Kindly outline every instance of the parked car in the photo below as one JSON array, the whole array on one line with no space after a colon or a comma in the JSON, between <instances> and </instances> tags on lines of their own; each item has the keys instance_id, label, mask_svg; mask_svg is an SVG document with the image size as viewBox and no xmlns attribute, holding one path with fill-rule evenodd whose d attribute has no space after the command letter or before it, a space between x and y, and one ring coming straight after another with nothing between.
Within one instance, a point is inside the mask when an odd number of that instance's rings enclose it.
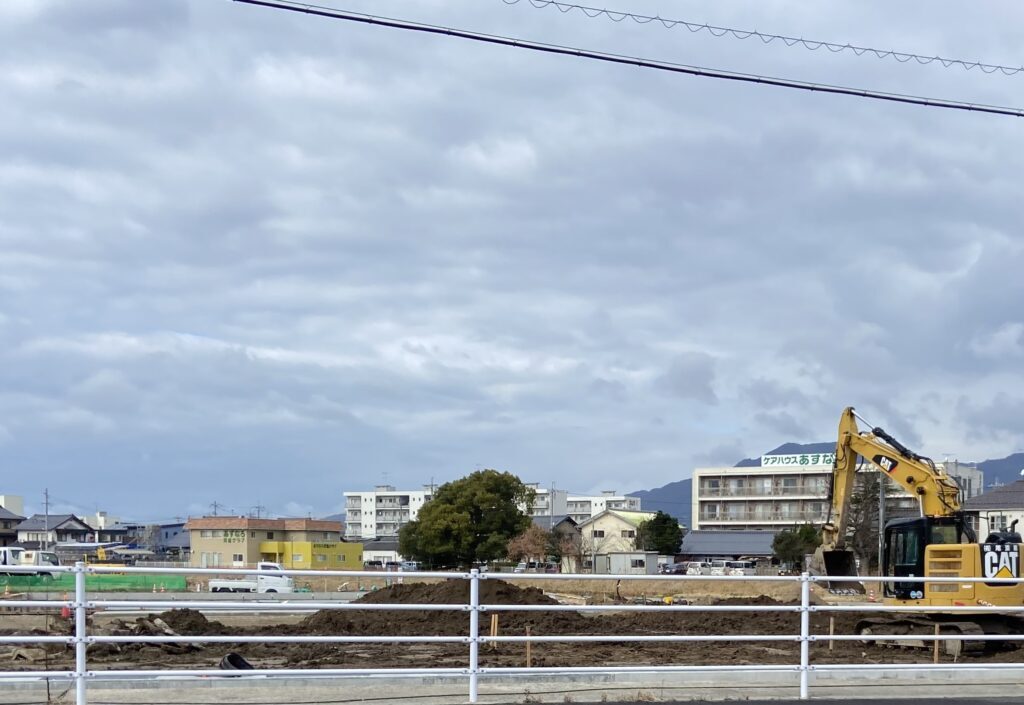
<instances>
[{"instance_id":1,"label":"parked car","mask_svg":"<svg viewBox=\"0 0 1024 705\"><path fill-rule=\"evenodd\" d=\"M401 570L402 563L396 561L389 561L385 563L383 567L385 571L397 571Z\"/></svg>"},{"instance_id":2,"label":"parked car","mask_svg":"<svg viewBox=\"0 0 1024 705\"><path fill-rule=\"evenodd\" d=\"M61 565L59 558L55 552L39 550L27 550L20 547L2 547L0 551L0 573L3 573L3 566L36 567L40 569L32 573L20 572L19 575L35 575L53 577L53 573L46 571L45 568Z\"/></svg>"},{"instance_id":3,"label":"parked car","mask_svg":"<svg viewBox=\"0 0 1024 705\"><path fill-rule=\"evenodd\" d=\"M712 560L711 563L711 567L708 575L717 576L726 575L726 565L727 561L723 560Z\"/></svg>"},{"instance_id":4,"label":"parked car","mask_svg":"<svg viewBox=\"0 0 1024 705\"><path fill-rule=\"evenodd\" d=\"M726 561L726 573L724 574L738 576L747 575L756 575L756 569L753 561Z\"/></svg>"},{"instance_id":5,"label":"parked car","mask_svg":"<svg viewBox=\"0 0 1024 705\"><path fill-rule=\"evenodd\" d=\"M404 572L412 572L420 570L420 563L416 561L403 561L400 565L400 569Z\"/></svg>"},{"instance_id":6,"label":"parked car","mask_svg":"<svg viewBox=\"0 0 1024 705\"><path fill-rule=\"evenodd\" d=\"M712 567L711 563L705 562L694 562L692 561L685 564L686 566L686 575L710 575Z\"/></svg>"},{"instance_id":7,"label":"parked car","mask_svg":"<svg viewBox=\"0 0 1024 705\"><path fill-rule=\"evenodd\" d=\"M685 574L687 563L680 563L667 563L660 566L659 572L663 574Z\"/></svg>"},{"instance_id":8,"label":"parked car","mask_svg":"<svg viewBox=\"0 0 1024 705\"><path fill-rule=\"evenodd\" d=\"M383 562L379 560L368 560L363 562L363 566L364 570L383 570L384 566Z\"/></svg>"}]
</instances>

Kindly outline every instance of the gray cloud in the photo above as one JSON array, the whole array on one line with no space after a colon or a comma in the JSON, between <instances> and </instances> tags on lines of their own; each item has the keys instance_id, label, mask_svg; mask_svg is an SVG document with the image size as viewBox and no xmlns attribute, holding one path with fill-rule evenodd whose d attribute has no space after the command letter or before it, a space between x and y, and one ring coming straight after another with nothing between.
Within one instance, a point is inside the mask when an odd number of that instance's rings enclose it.
<instances>
[{"instance_id":1,"label":"gray cloud","mask_svg":"<svg viewBox=\"0 0 1024 705\"><path fill-rule=\"evenodd\" d=\"M344 489L452 479L482 463L578 491L651 487L685 477L695 464L731 463L789 440L830 440L841 408L850 404L925 453L996 458L1020 446L1012 389L1020 387L1024 250L1019 235L1023 139L1009 120L688 79L294 16L227 2L104 0L90 3L0 2L0 355L0 490L36 497L46 483L71 505L158 516L200 510L215 499L239 507L275 503L273 511L334 510ZM710 38L486 3L425 2L403 10L412 19L740 70L998 103L1016 102L1013 79ZM998 20L947 2L795 13L787 6L744 2L703 8L699 20L999 61L1021 45L1024 8L1005 8ZM629 9L665 14L656 3L640 1ZM376 11L375 3L355 0L352 10Z\"/></svg>"}]
</instances>

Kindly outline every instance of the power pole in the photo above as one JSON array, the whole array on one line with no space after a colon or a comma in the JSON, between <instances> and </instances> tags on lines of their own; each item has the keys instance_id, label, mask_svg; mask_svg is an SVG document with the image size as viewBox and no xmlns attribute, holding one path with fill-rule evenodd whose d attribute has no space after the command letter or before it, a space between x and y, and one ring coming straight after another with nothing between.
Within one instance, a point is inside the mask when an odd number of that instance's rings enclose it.
<instances>
[{"instance_id":1,"label":"power pole","mask_svg":"<svg viewBox=\"0 0 1024 705\"><path fill-rule=\"evenodd\" d=\"M44 533L43 550L49 550L49 540L48 536L49 528L49 502L48 487L44 491Z\"/></svg>"},{"instance_id":2,"label":"power pole","mask_svg":"<svg viewBox=\"0 0 1024 705\"><path fill-rule=\"evenodd\" d=\"M884 541L886 514L887 477L882 474L879 478L879 515L878 524L879 528L878 541L878 564L879 576L883 576L884 552Z\"/></svg>"},{"instance_id":3,"label":"power pole","mask_svg":"<svg viewBox=\"0 0 1024 705\"><path fill-rule=\"evenodd\" d=\"M224 506L215 500L211 505L213 516L218 516L218 510Z\"/></svg>"}]
</instances>

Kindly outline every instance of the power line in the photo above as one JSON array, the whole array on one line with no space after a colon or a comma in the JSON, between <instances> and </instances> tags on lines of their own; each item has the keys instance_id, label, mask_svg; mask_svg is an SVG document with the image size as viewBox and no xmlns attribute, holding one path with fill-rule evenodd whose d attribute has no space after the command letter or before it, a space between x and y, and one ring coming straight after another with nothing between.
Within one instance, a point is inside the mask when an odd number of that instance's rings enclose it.
<instances>
[{"instance_id":1,"label":"power line","mask_svg":"<svg viewBox=\"0 0 1024 705\"><path fill-rule=\"evenodd\" d=\"M587 50L567 46L547 44L498 35L493 35L350 12L322 6L289 2L285 0L232 0L241 3L384 27L453 37L479 42L625 65L633 66L701 77L787 88L805 91L843 95L906 104L1017 117L1024 117L1024 109L877 91L872 90L726 71Z\"/></svg>"},{"instance_id":2,"label":"power line","mask_svg":"<svg viewBox=\"0 0 1024 705\"><path fill-rule=\"evenodd\" d=\"M779 41L790 47L799 46L812 51L826 49L833 53L852 52L858 56L872 55L880 59L893 59L901 63L914 61L922 66L938 62L946 68L959 66L968 71L975 68L989 74L998 72L1009 76L1024 72L1024 66L1016 67L911 53L817 40L812 40L790 36L760 32L755 30L745 30L688 21L667 19L657 16L649 16L560 2L556 0L526 0L536 9L554 7L564 14L577 10L591 19L603 16L616 23L629 19L638 24L658 23L669 29L681 26L694 33L705 32L715 37L731 36L737 39L759 38L765 45ZM501 0L507 5L517 5L525 0Z\"/></svg>"}]
</instances>

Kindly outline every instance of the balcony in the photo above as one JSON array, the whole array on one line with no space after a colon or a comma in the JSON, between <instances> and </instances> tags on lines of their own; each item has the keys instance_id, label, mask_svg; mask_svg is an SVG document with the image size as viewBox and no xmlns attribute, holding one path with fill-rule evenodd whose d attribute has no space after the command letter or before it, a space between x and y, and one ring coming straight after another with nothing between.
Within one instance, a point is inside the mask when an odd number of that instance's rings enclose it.
<instances>
[{"instance_id":1,"label":"balcony","mask_svg":"<svg viewBox=\"0 0 1024 705\"><path fill-rule=\"evenodd\" d=\"M700 513L700 523L729 523L753 521L776 522L800 522L821 523L825 521L827 515L823 512L805 511L793 511L789 512L771 511L754 511L750 512L724 512L712 515L713 514Z\"/></svg>"},{"instance_id":2,"label":"balcony","mask_svg":"<svg viewBox=\"0 0 1024 705\"><path fill-rule=\"evenodd\" d=\"M720 497L750 498L773 497L786 497L803 496L824 499L827 495L828 490L827 486L810 484L793 487L785 487L781 486L768 488L761 486L737 487L699 488L699 497L703 498Z\"/></svg>"}]
</instances>

